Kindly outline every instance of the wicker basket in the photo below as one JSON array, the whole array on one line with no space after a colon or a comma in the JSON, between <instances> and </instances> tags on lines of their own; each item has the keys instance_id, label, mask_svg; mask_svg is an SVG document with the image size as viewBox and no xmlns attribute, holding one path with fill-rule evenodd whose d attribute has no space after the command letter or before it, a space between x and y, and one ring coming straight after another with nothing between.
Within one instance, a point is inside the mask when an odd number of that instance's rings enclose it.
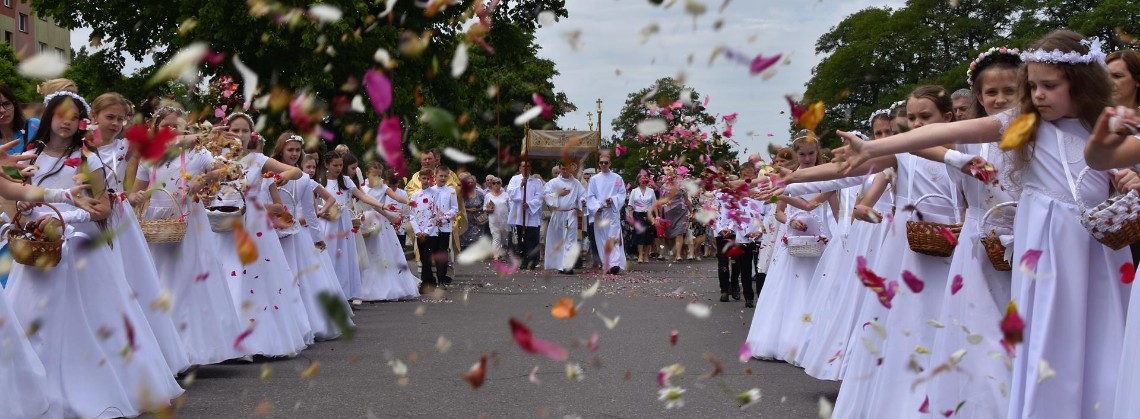
<instances>
[{"instance_id":1,"label":"wicker basket","mask_svg":"<svg viewBox=\"0 0 1140 419\"><path fill-rule=\"evenodd\" d=\"M243 204L241 207L225 206L214 206L206 207L206 213L210 224L211 230L217 233L223 233L232 232L234 221L239 220L243 217L246 211L246 203L244 194L234 186L230 184L223 184L222 187L229 187L237 191L242 200Z\"/></svg>"},{"instance_id":2,"label":"wicker basket","mask_svg":"<svg viewBox=\"0 0 1140 419\"><path fill-rule=\"evenodd\" d=\"M817 258L821 256L826 246L827 242L821 242L819 234L808 234L810 235L786 236L786 246L789 256L807 258ZM823 222L813 213L809 212L803 212L793 215L790 221L799 218L805 218L805 224L807 224L807 231L813 231L818 232ZM799 216L807 214L811 217L809 218Z\"/></svg>"},{"instance_id":3,"label":"wicker basket","mask_svg":"<svg viewBox=\"0 0 1140 419\"><path fill-rule=\"evenodd\" d=\"M20 221L22 217L21 213L17 212L11 228L7 230L8 247L14 262L47 270L56 266L61 262L63 241L62 237L52 240L33 240L21 237L25 232ZM58 209L53 205L45 203L36 203L35 206L45 206L53 210L62 224L66 229L66 223Z\"/></svg>"},{"instance_id":4,"label":"wicker basket","mask_svg":"<svg viewBox=\"0 0 1140 419\"><path fill-rule=\"evenodd\" d=\"M939 257L947 257L952 255L956 245L946 238L943 233L943 229L957 227L961 224L952 225L925 221L918 221L908 220L906 226L908 243L911 250L921 254ZM912 204L917 208L920 203L928 198L935 197L941 198L951 202L950 198L937 194L929 194L921 197Z\"/></svg>"},{"instance_id":5,"label":"wicker basket","mask_svg":"<svg viewBox=\"0 0 1140 419\"><path fill-rule=\"evenodd\" d=\"M182 241L187 230L187 225L185 219L186 214L180 201L170 192L161 188L157 189L168 195L178 211L179 216L170 218L163 219L145 220L142 217L146 204L140 206L137 210L139 224L145 239L149 243L173 243Z\"/></svg>"},{"instance_id":6,"label":"wicker basket","mask_svg":"<svg viewBox=\"0 0 1140 419\"><path fill-rule=\"evenodd\" d=\"M1081 212L1080 221L1093 237L1106 246L1114 250L1118 250L1128 246L1140 239L1140 194L1136 191L1131 191L1126 194L1118 194L1110 197L1105 201L1092 208L1086 208L1082 199L1074 193L1074 197ZM1077 186L1081 185L1084 177L1091 169L1085 168L1079 175L1076 182Z\"/></svg>"},{"instance_id":7,"label":"wicker basket","mask_svg":"<svg viewBox=\"0 0 1140 419\"><path fill-rule=\"evenodd\" d=\"M979 232L982 236L980 240L988 258L995 270L1003 272L1008 271L1012 271L1012 264L1005 259L1006 246L1002 244L999 236L992 230L988 233L984 233L985 225L986 220L996 212L1002 208L1012 206L1016 207L1017 202L1006 202L996 205L987 211L979 222Z\"/></svg>"}]
</instances>

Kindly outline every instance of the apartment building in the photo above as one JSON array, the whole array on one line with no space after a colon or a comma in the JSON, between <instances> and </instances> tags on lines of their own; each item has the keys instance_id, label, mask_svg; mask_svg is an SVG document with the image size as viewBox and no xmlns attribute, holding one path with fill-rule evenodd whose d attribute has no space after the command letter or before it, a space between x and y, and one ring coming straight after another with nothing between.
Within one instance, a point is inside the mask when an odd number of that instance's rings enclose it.
<instances>
[{"instance_id":1,"label":"apartment building","mask_svg":"<svg viewBox=\"0 0 1140 419\"><path fill-rule=\"evenodd\" d=\"M66 61L70 60L71 51L70 44L70 30L59 26L52 18L39 15L32 10L30 2L25 2L21 0L0 0L0 42L6 43L16 52L17 56L26 57L42 52L54 52L58 54Z\"/></svg>"}]
</instances>

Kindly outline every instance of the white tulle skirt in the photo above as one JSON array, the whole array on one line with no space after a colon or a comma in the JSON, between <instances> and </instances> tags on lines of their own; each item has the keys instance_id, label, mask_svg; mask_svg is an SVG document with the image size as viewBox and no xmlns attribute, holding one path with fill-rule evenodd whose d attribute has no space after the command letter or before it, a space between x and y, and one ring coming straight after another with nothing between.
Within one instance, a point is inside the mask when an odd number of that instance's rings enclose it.
<instances>
[{"instance_id":1,"label":"white tulle skirt","mask_svg":"<svg viewBox=\"0 0 1140 419\"><path fill-rule=\"evenodd\" d=\"M324 240L343 293L349 298L362 298L361 274L356 237L353 231L350 218L347 213L342 213L340 218L334 221L321 219L320 224L325 235Z\"/></svg>"},{"instance_id":2,"label":"white tulle skirt","mask_svg":"<svg viewBox=\"0 0 1140 419\"><path fill-rule=\"evenodd\" d=\"M238 256L234 232L216 233L219 258L230 285L233 306L243 323L244 329L234 346L247 354L275 357L291 356L301 351L312 338L312 332L295 277L287 262L275 230L269 227L264 211L251 204L244 218L246 229L255 242L258 253L257 258L253 263L243 266Z\"/></svg>"},{"instance_id":3,"label":"white tulle skirt","mask_svg":"<svg viewBox=\"0 0 1140 419\"><path fill-rule=\"evenodd\" d=\"M31 418L48 417L49 400L54 400L58 406L58 395L51 395L44 367L25 336L25 329L11 309L6 298L0 297L0 336L0 406L4 406L0 412L0 418Z\"/></svg>"},{"instance_id":4,"label":"white tulle skirt","mask_svg":"<svg viewBox=\"0 0 1140 419\"><path fill-rule=\"evenodd\" d=\"M303 232L280 238L281 246L292 270L296 273L299 290L309 323L312 327L314 339L329 340L337 338L342 333L325 313L319 297L323 293L330 293L335 296L337 302L346 305L346 313L351 311L347 306L347 301L340 289L339 283L330 265L322 265L319 251L312 242L307 232Z\"/></svg>"},{"instance_id":5,"label":"white tulle skirt","mask_svg":"<svg viewBox=\"0 0 1140 419\"><path fill-rule=\"evenodd\" d=\"M214 234L210 229L204 210L200 204L188 206L187 233L181 242L175 243L149 244L160 283L171 292L170 310L174 324L188 353L190 363L196 365L207 365L242 357L245 353L234 348L233 342L245 328L234 309L233 300L228 283L239 280L223 272Z\"/></svg>"},{"instance_id":6,"label":"white tulle skirt","mask_svg":"<svg viewBox=\"0 0 1140 419\"><path fill-rule=\"evenodd\" d=\"M52 408L58 415L107 418L136 416L147 410L165 406L183 392L175 380L137 301L131 298L121 260L105 245L89 247L72 237L65 243L61 263L49 270L15 264L11 272L6 296L19 323L35 331L27 339L44 365L50 394L59 394L59 403ZM90 238L98 233L93 223L81 226Z\"/></svg>"},{"instance_id":7,"label":"white tulle skirt","mask_svg":"<svg viewBox=\"0 0 1140 419\"><path fill-rule=\"evenodd\" d=\"M125 268L126 280L143 310L147 323L157 339L163 354L173 374L183 371L191 366L187 351L171 317L169 301L171 295L168 288L162 285L153 258L133 209L128 201L119 201L112 213L111 226L118 233L114 236L112 250L120 258Z\"/></svg>"},{"instance_id":8,"label":"white tulle skirt","mask_svg":"<svg viewBox=\"0 0 1140 419\"><path fill-rule=\"evenodd\" d=\"M418 297L420 280L412 274L401 246L391 224L374 211L365 212L364 228L373 232L369 237L364 239L369 266L361 273L362 299L367 301L394 300Z\"/></svg>"}]
</instances>

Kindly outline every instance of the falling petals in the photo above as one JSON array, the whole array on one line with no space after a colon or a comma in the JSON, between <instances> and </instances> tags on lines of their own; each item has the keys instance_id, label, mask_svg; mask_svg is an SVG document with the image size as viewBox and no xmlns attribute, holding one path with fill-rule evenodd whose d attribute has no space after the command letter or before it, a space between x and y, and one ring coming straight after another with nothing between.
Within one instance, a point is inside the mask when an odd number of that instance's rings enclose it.
<instances>
[{"instance_id":1,"label":"falling petals","mask_svg":"<svg viewBox=\"0 0 1140 419\"><path fill-rule=\"evenodd\" d=\"M752 77L763 72L770 67L778 62L781 58L781 54L777 54L773 56L766 57L759 53L751 62L749 72Z\"/></svg>"},{"instance_id":2,"label":"falling petals","mask_svg":"<svg viewBox=\"0 0 1140 419\"><path fill-rule=\"evenodd\" d=\"M463 374L463 379L470 385L472 389L477 389L481 387L485 381L485 377L487 360L487 356L485 354L480 356L479 361L472 366L471 369Z\"/></svg>"},{"instance_id":3,"label":"falling petals","mask_svg":"<svg viewBox=\"0 0 1140 419\"><path fill-rule=\"evenodd\" d=\"M364 75L364 85L372 104L374 111L378 114L382 114L388 110L392 103L392 86L390 80L382 73L374 69L370 69Z\"/></svg>"},{"instance_id":4,"label":"falling petals","mask_svg":"<svg viewBox=\"0 0 1140 419\"><path fill-rule=\"evenodd\" d=\"M917 293L921 293L924 288L924 282L908 270L904 270L902 274L903 281L912 292Z\"/></svg>"},{"instance_id":5,"label":"falling petals","mask_svg":"<svg viewBox=\"0 0 1140 419\"><path fill-rule=\"evenodd\" d=\"M930 413L929 404L930 404L928 395L926 396L923 402L920 406L918 410L919 413L928 414Z\"/></svg>"},{"instance_id":6,"label":"falling petals","mask_svg":"<svg viewBox=\"0 0 1140 419\"><path fill-rule=\"evenodd\" d=\"M607 329L612 330L615 328L620 320L620 316L616 316L612 319L606 317L599 312L595 314L602 319Z\"/></svg>"},{"instance_id":7,"label":"falling petals","mask_svg":"<svg viewBox=\"0 0 1140 419\"><path fill-rule=\"evenodd\" d=\"M963 277L960 275L956 275L953 279L950 287L952 295L956 295L957 292L960 291L963 286Z\"/></svg>"},{"instance_id":8,"label":"falling petals","mask_svg":"<svg viewBox=\"0 0 1140 419\"><path fill-rule=\"evenodd\" d=\"M245 230L240 220L234 220L233 225L233 232L236 246L236 250L240 260L243 265L250 265L258 260L258 250L255 242L251 235Z\"/></svg>"},{"instance_id":9,"label":"falling petals","mask_svg":"<svg viewBox=\"0 0 1140 419\"><path fill-rule=\"evenodd\" d=\"M304 370L301 374L301 378L310 378L317 374L320 370L320 365L319 361L314 360L309 367Z\"/></svg>"},{"instance_id":10,"label":"falling petals","mask_svg":"<svg viewBox=\"0 0 1140 419\"><path fill-rule=\"evenodd\" d=\"M586 299L594 297L598 291L600 285L600 281L596 280L594 284L585 290L582 291L581 296L584 299Z\"/></svg>"},{"instance_id":11,"label":"falling petals","mask_svg":"<svg viewBox=\"0 0 1140 419\"><path fill-rule=\"evenodd\" d=\"M1015 301L1010 301L1007 306L1007 311L1000 323L1000 328L1003 334L1003 342L1007 347L1007 351L1011 349L1017 344L1022 342L1023 336L1023 332L1025 325L1024 321L1019 315Z\"/></svg>"},{"instance_id":12,"label":"falling petals","mask_svg":"<svg viewBox=\"0 0 1140 419\"><path fill-rule=\"evenodd\" d=\"M1126 262L1122 264L1119 270L1121 274L1120 281L1124 284L1130 284L1135 280L1136 270L1134 264L1130 262Z\"/></svg>"},{"instance_id":13,"label":"falling petals","mask_svg":"<svg viewBox=\"0 0 1140 419\"><path fill-rule=\"evenodd\" d=\"M398 176L404 176L408 174L403 151L401 122L399 118L394 116L383 118L377 129L377 138L376 142L377 150L396 174Z\"/></svg>"},{"instance_id":14,"label":"falling petals","mask_svg":"<svg viewBox=\"0 0 1140 419\"><path fill-rule=\"evenodd\" d=\"M546 104L541 95L537 93L532 93L532 99L534 104L542 110L541 114L544 118L550 120L553 116L553 109L550 105Z\"/></svg>"},{"instance_id":15,"label":"falling petals","mask_svg":"<svg viewBox=\"0 0 1140 419\"><path fill-rule=\"evenodd\" d=\"M31 79L52 79L62 76L69 66L58 54L45 51L39 53L32 57L25 60L21 61L17 67L17 72L23 77Z\"/></svg>"},{"instance_id":16,"label":"falling petals","mask_svg":"<svg viewBox=\"0 0 1140 419\"><path fill-rule=\"evenodd\" d=\"M464 73L468 66L469 61L468 48L468 44L460 42L456 50L451 63L451 74L453 78L458 78Z\"/></svg>"},{"instance_id":17,"label":"falling petals","mask_svg":"<svg viewBox=\"0 0 1140 419\"><path fill-rule=\"evenodd\" d=\"M577 311L574 305L574 301L570 298L560 298L552 308L551 311L552 316L557 319L563 320L575 317L577 313Z\"/></svg>"},{"instance_id":18,"label":"falling petals","mask_svg":"<svg viewBox=\"0 0 1140 419\"><path fill-rule=\"evenodd\" d=\"M676 346L679 336L679 332L676 330L672 330L669 335L669 338L670 346Z\"/></svg>"},{"instance_id":19,"label":"falling petals","mask_svg":"<svg viewBox=\"0 0 1140 419\"><path fill-rule=\"evenodd\" d=\"M543 110L540 106L534 106L518 116L514 121L514 124L520 126L524 125L541 114L542 114Z\"/></svg>"},{"instance_id":20,"label":"falling petals","mask_svg":"<svg viewBox=\"0 0 1140 419\"><path fill-rule=\"evenodd\" d=\"M1037 123L1037 112L1025 112L1011 122L1003 134L999 147L1002 150L1008 150L1022 148L1028 141L1030 136L1035 130Z\"/></svg>"},{"instance_id":21,"label":"falling petals","mask_svg":"<svg viewBox=\"0 0 1140 419\"><path fill-rule=\"evenodd\" d=\"M234 339L232 347L240 352L244 352L241 345L243 341L251 335L253 331L253 327L252 325L242 332Z\"/></svg>"},{"instance_id":22,"label":"falling petals","mask_svg":"<svg viewBox=\"0 0 1140 419\"><path fill-rule=\"evenodd\" d=\"M343 16L343 12L335 6L323 3L318 3L309 7L309 15L322 24L334 23L340 20Z\"/></svg>"},{"instance_id":23,"label":"falling petals","mask_svg":"<svg viewBox=\"0 0 1140 419\"><path fill-rule=\"evenodd\" d=\"M690 314L700 319L706 319L710 316L711 312L711 308L707 305L701 303L697 303L693 302L686 306L686 311Z\"/></svg>"},{"instance_id":24,"label":"falling petals","mask_svg":"<svg viewBox=\"0 0 1140 419\"><path fill-rule=\"evenodd\" d=\"M156 72L149 82L150 85L156 85L171 79L178 78L189 85L195 85L198 78L198 68L209 52L208 44L198 42L190 45L182 49Z\"/></svg>"},{"instance_id":25,"label":"falling petals","mask_svg":"<svg viewBox=\"0 0 1140 419\"><path fill-rule=\"evenodd\" d=\"M166 153L166 148L169 143L177 138L177 133L169 128L163 128L156 133L152 134L145 124L139 124L133 126L125 132L125 136L128 142L129 149L132 153L136 153L143 159L149 162L156 162L161 160Z\"/></svg>"},{"instance_id":26,"label":"falling petals","mask_svg":"<svg viewBox=\"0 0 1140 419\"><path fill-rule=\"evenodd\" d=\"M1037 382L1039 384L1046 380L1055 376L1056 372L1044 358L1039 360L1037 371L1038 369L1038 373Z\"/></svg>"},{"instance_id":27,"label":"falling petals","mask_svg":"<svg viewBox=\"0 0 1140 419\"><path fill-rule=\"evenodd\" d=\"M469 265L486 259L494 255L495 248L491 240L485 236L481 236L476 242L470 245L459 254L456 258L456 263L463 265Z\"/></svg>"},{"instance_id":28,"label":"falling petals","mask_svg":"<svg viewBox=\"0 0 1140 419\"><path fill-rule=\"evenodd\" d=\"M949 242L951 246L957 246L957 236L947 227L943 226L940 230L940 234Z\"/></svg>"},{"instance_id":29,"label":"falling petals","mask_svg":"<svg viewBox=\"0 0 1140 419\"><path fill-rule=\"evenodd\" d=\"M750 359L752 355L752 351L747 341L742 342L738 350L738 361L741 363L747 363Z\"/></svg>"},{"instance_id":30,"label":"falling petals","mask_svg":"<svg viewBox=\"0 0 1140 419\"><path fill-rule=\"evenodd\" d=\"M458 164L466 164L474 162L476 159L475 157L458 150L452 147L445 147L442 152L444 156Z\"/></svg>"},{"instance_id":31,"label":"falling petals","mask_svg":"<svg viewBox=\"0 0 1140 419\"><path fill-rule=\"evenodd\" d=\"M520 348L527 352L541 355L557 361L565 361L568 357L567 351L559 345L546 341L534 337L530 329L522 322L512 317L509 322L513 337Z\"/></svg>"},{"instance_id":32,"label":"falling petals","mask_svg":"<svg viewBox=\"0 0 1140 419\"><path fill-rule=\"evenodd\" d=\"M637 132L639 136L651 136L663 133L668 129L666 122L663 118L648 118L637 124Z\"/></svg>"},{"instance_id":33,"label":"falling petals","mask_svg":"<svg viewBox=\"0 0 1140 419\"><path fill-rule=\"evenodd\" d=\"M254 97L259 79L257 73L253 71L240 60L237 54L233 58L233 63L235 67L242 76L243 93L245 100L243 107L244 110L248 110Z\"/></svg>"},{"instance_id":34,"label":"falling petals","mask_svg":"<svg viewBox=\"0 0 1140 419\"><path fill-rule=\"evenodd\" d=\"M1036 273L1038 262L1043 253L1040 249L1028 249L1022 256L1019 263L1019 269L1026 274L1032 276Z\"/></svg>"}]
</instances>

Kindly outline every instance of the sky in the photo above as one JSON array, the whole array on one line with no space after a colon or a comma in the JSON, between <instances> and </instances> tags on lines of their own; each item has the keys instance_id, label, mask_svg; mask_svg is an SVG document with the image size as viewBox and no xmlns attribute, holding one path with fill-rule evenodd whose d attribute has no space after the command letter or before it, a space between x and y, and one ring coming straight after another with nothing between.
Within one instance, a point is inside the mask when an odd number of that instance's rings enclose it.
<instances>
[{"instance_id":1,"label":"sky","mask_svg":"<svg viewBox=\"0 0 1140 419\"><path fill-rule=\"evenodd\" d=\"M560 75L555 78L555 87L565 93L579 109L562 117L558 122L561 127L587 129L587 112L596 112L596 99L603 100L603 137L613 135L610 124L629 93L648 87L658 78L685 73L685 84L710 99L709 113L723 115L738 113L733 137L739 144L736 149L744 154L766 150L768 142L788 143L789 118L785 94L802 95L813 68L823 58L814 53L816 40L848 15L871 6L902 7L903 1L869 0L731 0L721 14L718 10L724 0L700 0L708 6L707 13L695 19L685 9L686 0L676 0L672 7L654 6L647 0L567 0L568 17L538 30L539 55L555 62ZM748 56L782 54L791 56L789 65L776 65L776 75L768 80L750 76L748 67L720 57L710 66L708 57L719 44ZM660 31L642 44L642 29L657 23ZM573 48L564 34L581 31L578 48ZM722 27L716 31L713 23L723 19Z\"/></svg>"},{"instance_id":2,"label":"sky","mask_svg":"<svg viewBox=\"0 0 1140 419\"><path fill-rule=\"evenodd\" d=\"M596 111L596 99L603 100L602 136L613 135L610 125L628 94L646 87L659 78L684 74L685 84L710 99L709 112L718 115L739 114L733 132L737 150L744 155L765 150L770 142L781 144L789 142L786 94L801 95L814 67L823 58L813 52L816 40L848 15L868 7L902 7L903 0L728 0L722 13L719 9L726 0L664 0L670 7L652 5L649 0L566 0L569 17L538 29L539 56L553 61L561 74L555 78L556 89L563 91L579 109L563 116L556 122L565 129L587 129L587 112ZM719 56L711 66L708 58L718 45L748 56L782 54L790 59L787 65L777 64L775 76L767 80L749 74L748 67ZM90 29L81 28L71 31L72 48L77 50L89 43ZM708 10L696 19L685 11L687 2L704 3ZM127 73L150 63L149 57L141 63L128 57ZM660 29L646 39L641 31L654 23ZM567 34L580 33L576 49L567 39ZM714 24L719 20L723 22L718 31Z\"/></svg>"}]
</instances>

